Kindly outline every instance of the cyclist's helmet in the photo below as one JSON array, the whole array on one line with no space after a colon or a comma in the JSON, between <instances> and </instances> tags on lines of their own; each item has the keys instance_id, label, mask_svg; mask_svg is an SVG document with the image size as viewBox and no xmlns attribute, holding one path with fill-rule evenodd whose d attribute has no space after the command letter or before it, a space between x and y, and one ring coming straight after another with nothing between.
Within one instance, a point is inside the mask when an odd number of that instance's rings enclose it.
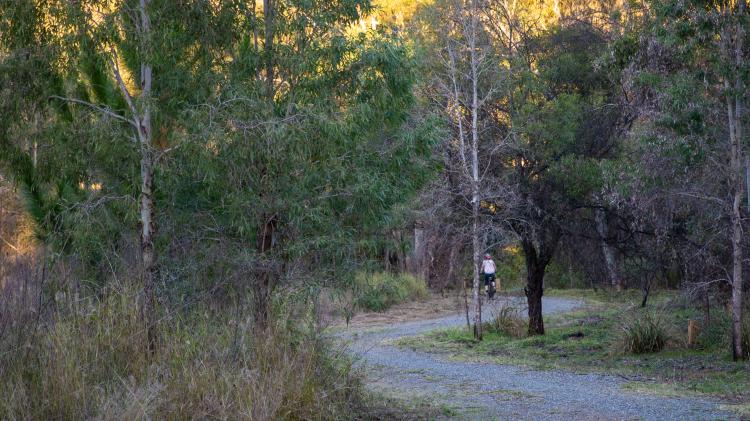
<instances>
[{"instance_id":1,"label":"cyclist's helmet","mask_svg":"<svg viewBox=\"0 0 750 421\"><path fill-rule=\"evenodd\" d=\"M485 259L489 259L491 258L490 254L485 254L484 257Z\"/></svg>"}]
</instances>

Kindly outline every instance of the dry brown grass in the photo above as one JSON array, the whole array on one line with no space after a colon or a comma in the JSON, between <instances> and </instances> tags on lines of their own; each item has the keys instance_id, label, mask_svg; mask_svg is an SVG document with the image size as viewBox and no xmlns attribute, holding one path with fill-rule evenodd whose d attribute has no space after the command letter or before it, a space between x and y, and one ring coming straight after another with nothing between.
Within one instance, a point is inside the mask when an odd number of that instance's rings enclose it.
<instances>
[{"instance_id":1,"label":"dry brown grass","mask_svg":"<svg viewBox=\"0 0 750 421\"><path fill-rule=\"evenodd\" d=\"M76 300L71 297L60 296L55 317L28 334L20 343L4 343L0 352L0 390L6 391L0 403L0 419L215 419L352 419L355 408L362 408L360 381L348 359L316 333L315 324L310 319L290 320L279 316L267 331L256 331L247 315L251 312L236 308L218 312L197 305L189 311L178 314L164 314L159 326L160 338L156 354L146 355L145 328L140 322L137 290L127 285L106 290L99 299Z\"/></svg>"},{"instance_id":2,"label":"dry brown grass","mask_svg":"<svg viewBox=\"0 0 750 421\"><path fill-rule=\"evenodd\" d=\"M434 293L430 293L428 297L422 300L403 303L395 305L386 312L362 312L355 315L351 319L349 325L355 328L362 328L382 326L403 322L432 319L452 315L463 311L463 298L454 294L442 295ZM342 326L347 323L342 316L333 322L333 326Z\"/></svg>"}]
</instances>

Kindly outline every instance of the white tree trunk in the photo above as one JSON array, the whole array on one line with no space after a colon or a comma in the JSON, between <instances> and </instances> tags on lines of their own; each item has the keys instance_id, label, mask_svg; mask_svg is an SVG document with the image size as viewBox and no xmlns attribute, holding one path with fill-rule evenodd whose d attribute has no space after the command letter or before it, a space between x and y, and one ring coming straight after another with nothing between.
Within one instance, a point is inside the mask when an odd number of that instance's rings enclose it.
<instances>
[{"instance_id":1,"label":"white tree trunk","mask_svg":"<svg viewBox=\"0 0 750 421\"><path fill-rule=\"evenodd\" d=\"M481 302L479 297L480 281L480 271L481 251L479 225L480 197L480 189L478 147L478 115L479 111L478 96L478 81L479 73L476 46L478 13L476 0L472 0L470 31L469 36L469 44L471 63L471 80L472 90L471 121L472 142L471 146L472 208L473 228L472 232L473 240L474 275L473 286L474 310L474 338L481 340L482 336Z\"/></svg>"},{"instance_id":2,"label":"white tree trunk","mask_svg":"<svg viewBox=\"0 0 750 421\"><path fill-rule=\"evenodd\" d=\"M733 357L736 360L743 358L742 339L742 283L743 279L742 268L743 253L742 248L742 230L740 209L743 191L742 180L741 134L740 103L739 97L734 102L731 96L728 100L728 109L730 130L731 152L731 181L733 197L731 215L732 249L733 266L732 275L732 335Z\"/></svg>"},{"instance_id":3,"label":"white tree trunk","mask_svg":"<svg viewBox=\"0 0 750 421\"><path fill-rule=\"evenodd\" d=\"M471 195L472 243L472 260L473 269L472 292L474 335L476 339L482 339L481 324L481 301L479 296L480 286L480 265L482 249L480 237L480 204L481 196L479 168L479 106L478 88L481 58L477 56L478 7L477 0L469 0L470 7L468 11L464 0L456 3L456 18L454 22L459 23L466 42L464 46L470 56L470 70L467 75L460 73L457 68L456 52L451 41L447 44L449 71L451 82L450 101L449 105L451 117L455 119L458 131L458 140L461 174L468 183ZM461 106L467 102L462 101L461 83L465 78L471 83L471 97L469 109L470 123L464 124L465 111ZM471 144L467 145L469 136L467 131L471 132Z\"/></svg>"},{"instance_id":4,"label":"white tree trunk","mask_svg":"<svg viewBox=\"0 0 750 421\"><path fill-rule=\"evenodd\" d=\"M153 353L156 343L154 286L156 281L156 254L154 246L155 222L155 207L153 199L154 155L152 140L151 107L150 103L152 90L152 66L146 59L141 65L141 92L140 99L142 110L140 120L139 134L141 157L140 169L141 175L140 209L141 227L141 249L144 281L144 318L147 325L149 349ZM146 48L150 35L150 21L147 11L147 4L149 0L140 0L141 32L142 42Z\"/></svg>"},{"instance_id":5,"label":"white tree trunk","mask_svg":"<svg viewBox=\"0 0 750 421\"><path fill-rule=\"evenodd\" d=\"M472 291L474 314L473 318L474 326L474 335L475 339L482 339L481 301L479 296L480 286L480 271L481 253L479 235L479 204L476 200L472 205L473 221L472 232L473 256L473 276ZM477 199L478 195L475 193L472 198Z\"/></svg>"},{"instance_id":6,"label":"white tree trunk","mask_svg":"<svg viewBox=\"0 0 750 421\"><path fill-rule=\"evenodd\" d=\"M156 348L156 339L154 287L156 281L157 267L157 258L154 246L154 239L156 228L153 192L155 157L152 140L153 134L151 118L152 74L152 66L147 56L142 59L140 74L140 93L137 103L124 81L119 66L116 50L112 49L110 61L115 77L132 115L131 123L135 126L140 152L140 172L141 182L139 208L140 224L140 246L144 296L144 301L142 309L142 317L147 330L148 342L148 350L151 354ZM140 38L142 48L145 54L150 54L150 21L147 9L150 0L139 0L138 12L140 16L140 24L137 28L137 33Z\"/></svg>"}]
</instances>

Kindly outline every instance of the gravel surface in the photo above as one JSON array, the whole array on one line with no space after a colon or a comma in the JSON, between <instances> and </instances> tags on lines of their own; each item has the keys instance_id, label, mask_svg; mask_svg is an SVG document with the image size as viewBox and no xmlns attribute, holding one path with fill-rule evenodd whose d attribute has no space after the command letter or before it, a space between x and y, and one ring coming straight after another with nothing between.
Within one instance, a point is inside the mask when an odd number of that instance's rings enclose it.
<instances>
[{"instance_id":1,"label":"gravel surface","mask_svg":"<svg viewBox=\"0 0 750 421\"><path fill-rule=\"evenodd\" d=\"M374 390L397 397L411 399L422 399L450 409L452 418L478 420L690 420L737 419L732 413L720 410L718 402L703 398L683 397L679 398L663 397L623 390L622 386L629 381L619 377L595 374L578 374L562 371L540 371L509 365L450 361L439 355L403 349L391 345L395 339L421 334L436 329L466 325L465 314L437 319L394 324L389 326L347 332L338 335L350 341L350 350L367 368L369 386ZM545 314L572 310L582 305L582 301L560 298L544 298L543 308ZM501 298L492 306L484 306L483 319L507 303L522 305L523 301Z\"/></svg>"}]
</instances>

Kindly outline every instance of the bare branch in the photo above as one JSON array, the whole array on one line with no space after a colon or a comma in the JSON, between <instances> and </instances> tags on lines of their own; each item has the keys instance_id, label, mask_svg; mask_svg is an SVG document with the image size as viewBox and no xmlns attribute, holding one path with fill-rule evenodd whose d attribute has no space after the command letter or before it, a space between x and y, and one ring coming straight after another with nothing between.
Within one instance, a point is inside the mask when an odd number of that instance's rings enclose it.
<instances>
[{"instance_id":1,"label":"bare branch","mask_svg":"<svg viewBox=\"0 0 750 421\"><path fill-rule=\"evenodd\" d=\"M140 117L131 94L123 80L119 66L117 53L114 47L110 47L110 55L108 58L119 87L131 111L137 130L139 138L141 137L140 128Z\"/></svg>"}]
</instances>

